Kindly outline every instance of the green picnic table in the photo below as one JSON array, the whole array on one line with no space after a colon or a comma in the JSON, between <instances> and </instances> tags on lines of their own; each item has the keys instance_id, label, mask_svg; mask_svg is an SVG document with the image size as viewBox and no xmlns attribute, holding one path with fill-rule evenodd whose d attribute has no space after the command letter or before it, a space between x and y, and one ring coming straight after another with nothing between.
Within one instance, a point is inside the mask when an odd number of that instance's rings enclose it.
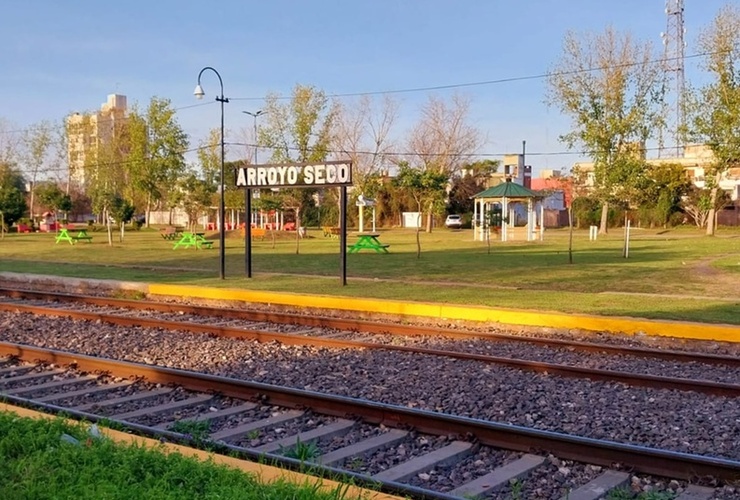
<instances>
[{"instance_id":1,"label":"green picnic table","mask_svg":"<svg viewBox=\"0 0 740 500\"><path fill-rule=\"evenodd\" d=\"M205 247L206 248L212 248L213 242L205 239L205 233L183 232L180 238L173 247L174 250L180 247L188 248L192 246L196 246L196 249Z\"/></svg>"},{"instance_id":2,"label":"green picnic table","mask_svg":"<svg viewBox=\"0 0 740 500\"><path fill-rule=\"evenodd\" d=\"M56 237L55 244L57 244L61 241L65 241L72 245L79 241L83 240L91 243L92 237L88 235L86 229L82 229L60 228L59 232ZM70 234L70 231L74 232L75 230L78 234Z\"/></svg>"},{"instance_id":3,"label":"green picnic table","mask_svg":"<svg viewBox=\"0 0 740 500\"><path fill-rule=\"evenodd\" d=\"M348 246L348 253L357 253L361 250L366 249L373 250L377 253L389 253L388 247L391 245L387 244L382 244L378 239L380 233L356 233L358 240L352 245Z\"/></svg>"}]
</instances>

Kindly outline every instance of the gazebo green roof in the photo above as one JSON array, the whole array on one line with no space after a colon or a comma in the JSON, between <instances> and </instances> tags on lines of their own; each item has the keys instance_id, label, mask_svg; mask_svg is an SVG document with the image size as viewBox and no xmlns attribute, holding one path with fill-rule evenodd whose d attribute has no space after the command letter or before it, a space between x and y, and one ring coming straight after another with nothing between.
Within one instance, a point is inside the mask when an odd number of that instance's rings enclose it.
<instances>
[{"instance_id":1,"label":"gazebo green roof","mask_svg":"<svg viewBox=\"0 0 740 500\"><path fill-rule=\"evenodd\" d=\"M473 196L473 198L541 198L542 195L528 188L513 182L505 182L487 189Z\"/></svg>"}]
</instances>

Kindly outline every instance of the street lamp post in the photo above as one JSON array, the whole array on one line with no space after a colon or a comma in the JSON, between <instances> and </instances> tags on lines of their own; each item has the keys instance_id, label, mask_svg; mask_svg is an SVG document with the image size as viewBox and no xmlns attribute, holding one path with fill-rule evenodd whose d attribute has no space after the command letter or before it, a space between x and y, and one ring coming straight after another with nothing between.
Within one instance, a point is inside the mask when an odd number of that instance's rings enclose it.
<instances>
[{"instance_id":1,"label":"street lamp post","mask_svg":"<svg viewBox=\"0 0 740 500\"><path fill-rule=\"evenodd\" d=\"M251 206L252 192L250 188L245 189L245 270L248 278L252 278L251 251ZM257 143L257 118L261 115L267 112L263 110L260 110L254 113L249 111L244 111L242 112L253 117L254 129L254 147L253 164L257 165L257 156L258 152Z\"/></svg>"},{"instance_id":2,"label":"street lamp post","mask_svg":"<svg viewBox=\"0 0 740 500\"><path fill-rule=\"evenodd\" d=\"M228 98L224 98L223 86L223 82L219 73L213 67L204 67L199 73L194 94L197 99L201 99L205 94L201 85L201 76L206 70L210 70L214 72L219 80L221 92L220 96L216 96L215 100L220 102L221 116L221 145L220 186L219 219L220 224L219 231L220 253L220 278L225 280L225 194L224 171L224 103L229 102Z\"/></svg>"}]
</instances>

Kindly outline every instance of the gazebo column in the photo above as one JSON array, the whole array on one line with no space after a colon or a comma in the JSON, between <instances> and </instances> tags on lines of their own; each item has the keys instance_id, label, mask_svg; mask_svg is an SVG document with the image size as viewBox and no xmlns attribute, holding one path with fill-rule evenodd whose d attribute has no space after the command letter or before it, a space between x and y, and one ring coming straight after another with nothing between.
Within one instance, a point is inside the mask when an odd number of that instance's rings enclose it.
<instances>
[{"instance_id":1,"label":"gazebo column","mask_svg":"<svg viewBox=\"0 0 740 500\"><path fill-rule=\"evenodd\" d=\"M545 228L544 213L544 202L540 201L540 241L544 241L544 232Z\"/></svg>"},{"instance_id":2,"label":"gazebo column","mask_svg":"<svg viewBox=\"0 0 740 500\"><path fill-rule=\"evenodd\" d=\"M527 209L527 241L532 241L534 238L534 232L535 218L533 208L533 202L532 198L528 198Z\"/></svg>"},{"instance_id":3,"label":"gazebo column","mask_svg":"<svg viewBox=\"0 0 740 500\"><path fill-rule=\"evenodd\" d=\"M501 241L504 242L508 241L508 223L509 215L508 213L509 209L508 200L505 196L502 199L502 212L501 235Z\"/></svg>"},{"instance_id":4,"label":"gazebo column","mask_svg":"<svg viewBox=\"0 0 740 500\"><path fill-rule=\"evenodd\" d=\"M473 231L474 241L477 241L478 223L477 214L478 216L478 200L474 198L474 212L472 221Z\"/></svg>"}]
</instances>

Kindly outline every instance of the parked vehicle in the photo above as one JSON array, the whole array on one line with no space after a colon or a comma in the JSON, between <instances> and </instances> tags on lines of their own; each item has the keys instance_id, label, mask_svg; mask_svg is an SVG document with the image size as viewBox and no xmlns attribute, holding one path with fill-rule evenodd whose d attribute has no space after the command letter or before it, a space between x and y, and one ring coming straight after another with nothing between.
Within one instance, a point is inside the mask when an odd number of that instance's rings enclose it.
<instances>
[{"instance_id":1,"label":"parked vehicle","mask_svg":"<svg viewBox=\"0 0 740 500\"><path fill-rule=\"evenodd\" d=\"M445 227L452 229L460 229L462 226L462 219L461 215L453 214L447 216L445 223Z\"/></svg>"}]
</instances>

